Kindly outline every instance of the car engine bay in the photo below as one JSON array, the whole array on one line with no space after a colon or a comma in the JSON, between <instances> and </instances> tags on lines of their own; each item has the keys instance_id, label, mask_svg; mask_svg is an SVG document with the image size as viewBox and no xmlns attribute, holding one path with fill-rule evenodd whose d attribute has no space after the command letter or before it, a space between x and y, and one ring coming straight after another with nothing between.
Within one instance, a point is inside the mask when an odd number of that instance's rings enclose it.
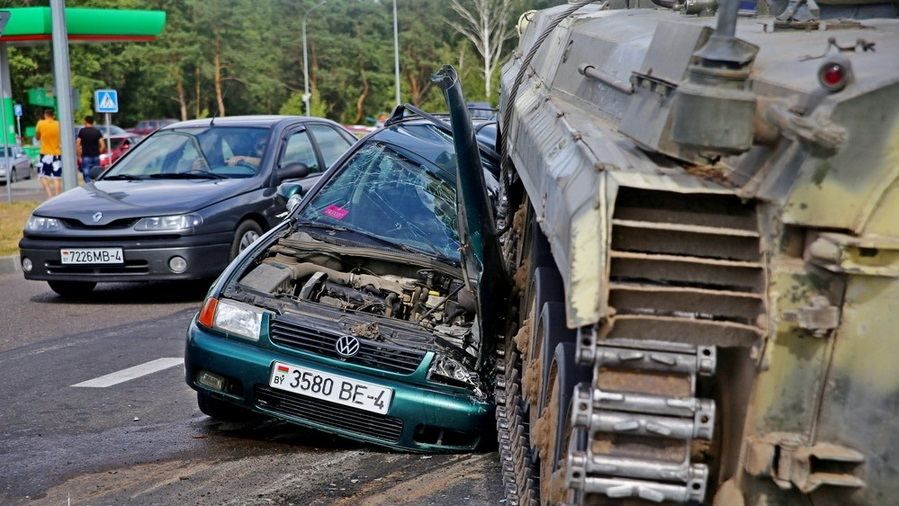
<instances>
[{"instance_id":1,"label":"car engine bay","mask_svg":"<svg viewBox=\"0 0 899 506\"><path fill-rule=\"evenodd\" d=\"M273 244L239 280L234 288L256 294L273 297L281 303L279 308L286 312L302 307L304 315L309 315L310 303L320 307L312 312L323 316L330 313L327 309L372 320L370 325L354 324L349 331L357 337L374 340L389 338L390 328L402 321L401 327L419 336L412 345L417 348L436 349L451 347L466 354L466 363L472 363L478 352L479 340L475 323L476 305L475 299L458 275L449 274L460 269L413 261L407 253L403 261L379 258L369 249L355 250L319 241L301 231L286 233Z\"/></svg>"}]
</instances>

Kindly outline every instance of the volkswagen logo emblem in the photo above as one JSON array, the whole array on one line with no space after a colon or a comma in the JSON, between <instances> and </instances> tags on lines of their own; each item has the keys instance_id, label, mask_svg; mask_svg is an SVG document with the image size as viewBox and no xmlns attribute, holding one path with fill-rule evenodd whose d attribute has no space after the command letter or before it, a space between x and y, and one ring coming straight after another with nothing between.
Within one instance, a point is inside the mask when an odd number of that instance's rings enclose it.
<instances>
[{"instance_id":1,"label":"volkswagen logo emblem","mask_svg":"<svg viewBox=\"0 0 899 506\"><path fill-rule=\"evenodd\" d=\"M94 223L98 223L102 218L103 216L102 212L100 212L98 211L92 215L92 218Z\"/></svg>"},{"instance_id":2,"label":"volkswagen logo emblem","mask_svg":"<svg viewBox=\"0 0 899 506\"><path fill-rule=\"evenodd\" d=\"M358 339L350 335L344 335L339 338L335 344L335 347L338 354L343 357L352 357L359 351L360 345Z\"/></svg>"}]
</instances>

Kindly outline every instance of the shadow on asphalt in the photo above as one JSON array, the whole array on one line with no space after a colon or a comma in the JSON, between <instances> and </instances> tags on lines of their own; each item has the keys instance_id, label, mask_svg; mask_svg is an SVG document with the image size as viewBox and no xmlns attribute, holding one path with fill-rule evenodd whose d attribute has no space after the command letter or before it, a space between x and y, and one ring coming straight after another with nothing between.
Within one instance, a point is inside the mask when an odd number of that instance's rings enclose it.
<instances>
[{"instance_id":1,"label":"shadow on asphalt","mask_svg":"<svg viewBox=\"0 0 899 506\"><path fill-rule=\"evenodd\" d=\"M255 442L259 444L276 445L286 451L301 450L324 453L338 451L361 450L373 454L428 454L409 450L395 450L368 443L355 441L314 429L299 426L279 420L269 419L260 415L254 422L221 422L208 417L190 423L195 430L213 443L225 440L237 443ZM490 453L496 450L496 436L485 431L485 443L476 450L458 452L476 454Z\"/></svg>"},{"instance_id":2,"label":"shadow on asphalt","mask_svg":"<svg viewBox=\"0 0 899 506\"><path fill-rule=\"evenodd\" d=\"M213 281L179 281L177 282L148 282L126 283L99 283L91 293L76 297L71 296L63 297L55 293L47 286L46 292L30 297L32 302L48 304L118 304L152 303L157 304L195 302L201 302Z\"/></svg>"},{"instance_id":3,"label":"shadow on asphalt","mask_svg":"<svg viewBox=\"0 0 899 506\"><path fill-rule=\"evenodd\" d=\"M276 420L261 418L253 422L238 423L232 422L221 422L208 417L202 420L193 422L194 429L214 443L218 442L222 439L234 440L241 443L252 442L272 444L282 447L284 451L294 451L301 448L305 451L326 452L354 450L365 450L372 453L392 453L391 451L377 446L345 439L334 435Z\"/></svg>"}]
</instances>

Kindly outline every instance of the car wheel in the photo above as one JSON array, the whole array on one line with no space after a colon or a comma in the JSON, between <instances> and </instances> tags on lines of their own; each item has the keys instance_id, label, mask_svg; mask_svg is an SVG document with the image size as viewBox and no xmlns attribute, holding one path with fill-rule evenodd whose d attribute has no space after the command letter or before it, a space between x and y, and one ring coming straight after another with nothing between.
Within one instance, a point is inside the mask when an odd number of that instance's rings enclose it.
<instances>
[{"instance_id":1,"label":"car wheel","mask_svg":"<svg viewBox=\"0 0 899 506\"><path fill-rule=\"evenodd\" d=\"M261 227L255 222L251 220L245 220L238 225L232 244L230 258L233 259L241 252L253 243L257 239L261 236L263 232Z\"/></svg>"},{"instance_id":2,"label":"car wheel","mask_svg":"<svg viewBox=\"0 0 899 506\"><path fill-rule=\"evenodd\" d=\"M10 182L12 183L16 183L18 180L17 173L15 169L16 168L12 168L10 174Z\"/></svg>"},{"instance_id":3,"label":"car wheel","mask_svg":"<svg viewBox=\"0 0 899 506\"><path fill-rule=\"evenodd\" d=\"M206 415L218 421L231 422L251 421L255 416L252 412L246 409L212 397L207 394L201 392L197 392L197 401L200 411Z\"/></svg>"},{"instance_id":4,"label":"car wheel","mask_svg":"<svg viewBox=\"0 0 899 506\"><path fill-rule=\"evenodd\" d=\"M93 290L96 285L96 282L64 281L47 281L51 289L62 297L78 297L87 295Z\"/></svg>"}]
</instances>

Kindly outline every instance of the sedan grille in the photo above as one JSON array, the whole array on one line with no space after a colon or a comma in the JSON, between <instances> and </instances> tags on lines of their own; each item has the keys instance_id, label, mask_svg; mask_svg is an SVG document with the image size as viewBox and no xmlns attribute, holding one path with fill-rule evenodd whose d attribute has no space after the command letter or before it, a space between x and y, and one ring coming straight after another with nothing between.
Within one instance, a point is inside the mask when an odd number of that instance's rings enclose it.
<instances>
[{"instance_id":1,"label":"sedan grille","mask_svg":"<svg viewBox=\"0 0 899 506\"><path fill-rule=\"evenodd\" d=\"M123 229L132 227L140 218L127 218L117 219L105 224L100 224L85 222L72 218L60 218L67 227L73 229L87 229L91 230L110 229Z\"/></svg>"},{"instance_id":2,"label":"sedan grille","mask_svg":"<svg viewBox=\"0 0 899 506\"><path fill-rule=\"evenodd\" d=\"M410 374L417 370L425 355L423 351L415 350L359 338L360 346L359 350L354 356L347 358L338 355L335 344L342 335L305 327L283 317L276 317L272 320L270 333L272 342L281 345L356 364L402 374Z\"/></svg>"},{"instance_id":3,"label":"sedan grille","mask_svg":"<svg viewBox=\"0 0 899 506\"><path fill-rule=\"evenodd\" d=\"M257 386L255 392L257 405L262 408L324 425L365 435L386 441L393 442L399 442L403 429L403 420L398 418L382 415L321 400L303 396L262 386Z\"/></svg>"},{"instance_id":4,"label":"sedan grille","mask_svg":"<svg viewBox=\"0 0 899 506\"><path fill-rule=\"evenodd\" d=\"M94 264L90 265L70 264L63 264L59 261L49 261L45 262L45 266L49 274L72 275L83 275L87 274L100 276L107 275L143 275L148 274L150 270L148 262L144 260L127 260L122 264Z\"/></svg>"}]
</instances>

